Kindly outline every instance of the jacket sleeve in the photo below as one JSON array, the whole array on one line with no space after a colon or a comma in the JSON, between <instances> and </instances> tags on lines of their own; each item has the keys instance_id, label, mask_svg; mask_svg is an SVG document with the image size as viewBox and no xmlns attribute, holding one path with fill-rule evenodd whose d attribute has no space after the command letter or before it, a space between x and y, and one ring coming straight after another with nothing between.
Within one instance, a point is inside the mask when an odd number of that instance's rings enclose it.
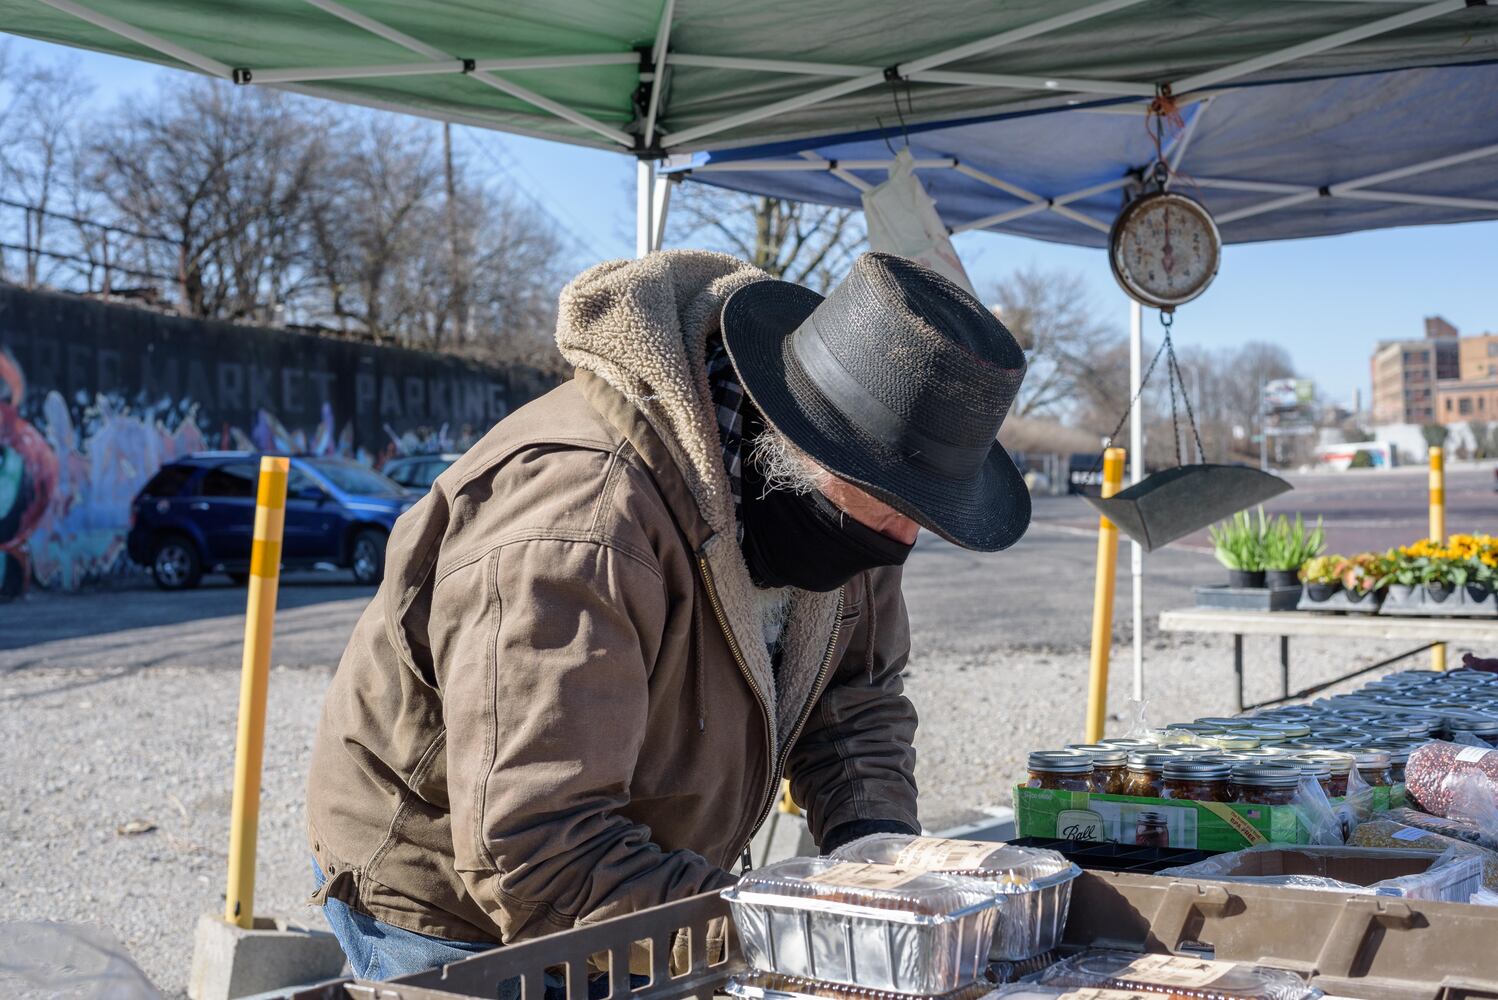
<instances>
[{"instance_id":1,"label":"jacket sleeve","mask_svg":"<svg viewBox=\"0 0 1498 1000\"><path fill-rule=\"evenodd\" d=\"M849 610L859 613L849 645L790 755L787 766L794 799L805 808L813 837L824 852L837 844L845 830L901 830L918 833L913 740L917 724L915 708L904 695L902 673L909 655L909 621L900 587L900 566L868 572L857 581L863 588L862 600L852 603Z\"/></svg>"},{"instance_id":2,"label":"jacket sleeve","mask_svg":"<svg viewBox=\"0 0 1498 1000\"><path fill-rule=\"evenodd\" d=\"M528 538L501 545L480 562L451 573L439 583L433 599L456 608L433 647L447 681L443 702L448 741L448 778L455 856L471 893L494 915L507 943L682 898L730 883L732 878L695 852L663 850L651 841L651 830L623 816L646 724L648 687L666 616L666 594L658 569L643 555L591 539Z\"/></svg>"}]
</instances>

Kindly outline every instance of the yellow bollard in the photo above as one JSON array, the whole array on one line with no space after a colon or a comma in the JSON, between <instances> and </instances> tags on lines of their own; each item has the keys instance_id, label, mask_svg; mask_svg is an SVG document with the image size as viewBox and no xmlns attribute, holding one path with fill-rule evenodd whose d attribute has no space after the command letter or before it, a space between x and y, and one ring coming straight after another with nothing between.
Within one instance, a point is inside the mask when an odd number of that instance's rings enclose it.
<instances>
[{"instance_id":1,"label":"yellow bollard","mask_svg":"<svg viewBox=\"0 0 1498 1000\"><path fill-rule=\"evenodd\" d=\"M278 587L289 465L287 457L262 457L261 461L248 590L235 763L225 920L246 929L252 929L258 818L269 665Z\"/></svg>"},{"instance_id":2,"label":"yellow bollard","mask_svg":"<svg viewBox=\"0 0 1498 1000\"><path fill-rule=\"evenodd\" d=\"M783 779L782 794L779 804L779 808L782 813L787 813L793 815L801 815L801 810L792 797L790 783L789 779Z\"/></svg>"},{"instance_id":3,"label":"yellow bollard","mask_svg":"<svg viewBox=\"0 0 1498 1000\"><path fill-rule=\"evenodd\" d=\"M1444 546L1446 541L1445 514L1444 468L1444 456L1442 447L1432 446L1429 450L1429 536L1436 544ZM1446 645L1442 643L1431 647L1431 665L1434 670L1442 671L1446 670Z\"/></svg>"},{"instance_id":4,"label":"yellow bollard","mask_svg":"<svg viewBox=\"0 0 1498 1000\"><path fill-rule=\"evenodd\" d=\"M1086 742L1095 743L1103 737L1106 710L1118 540L1118 527L1106 517L1100 517L1092 629L1090 678L1086 722ZM1117 493L1122 485L1125 451L1119 447L1105 450L1101 496L1107 498Z\"/></svg>"}]
</instances>

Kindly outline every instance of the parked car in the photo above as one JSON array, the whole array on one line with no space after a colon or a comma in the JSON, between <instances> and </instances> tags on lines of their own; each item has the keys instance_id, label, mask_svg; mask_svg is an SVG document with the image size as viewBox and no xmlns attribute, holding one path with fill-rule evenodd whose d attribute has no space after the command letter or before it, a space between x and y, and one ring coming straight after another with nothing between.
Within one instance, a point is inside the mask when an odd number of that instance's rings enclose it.
<instances>
[{"instance_id":1,"label":"parked car","mask_svg":"<svg viewBox=\"0 0 1498 1000\"><path fill-rule=\"evenodd\" d=\"M396 457L388 460L380 470L384 475L416 494L425 494L437 477L461 457L457 452Z\"/></svg>"},{"instance_id":2,"label":"parked car","mask_svg":"<svg viewBox=\"0 0 1498 1000\"><path fill-rule=\"evenodd\" d=\"M200 452L165 464L138 494L132 505L127 546L130 559L149 568L161 589L179 590L197 586L204 572L220 568L239 584L248 580L260 456L251 452ZM290 462L281 561L286 568L306 568L326 563L350 569L359 583L377 584L383 575L386 539L397 518L415 502L401 486L375 471L348 459L325 457L293 457Z\"/></svg>"}]
</instances>

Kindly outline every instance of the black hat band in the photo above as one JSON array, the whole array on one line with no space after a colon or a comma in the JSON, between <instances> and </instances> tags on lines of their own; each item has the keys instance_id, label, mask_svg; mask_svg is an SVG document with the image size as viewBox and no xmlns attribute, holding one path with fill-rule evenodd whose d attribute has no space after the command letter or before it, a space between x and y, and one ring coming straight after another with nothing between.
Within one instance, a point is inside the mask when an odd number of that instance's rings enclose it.
<instances>
[{"instance_id":1,"label":"black hat band","mask_svg":"<svg viewBox=\"0 0 1498 1000\"><path fill-rule=\"evenodd\" d=\"M814 312L791 337L792 351L809 380L848 418L866 432L916 466L939 476L956 479L972 475L990 453L991 444L973 446L953 444L935 439L913 426L874 395L846 370L828 348L817 327L817 318Z\"/></svg>"}]
</instances>

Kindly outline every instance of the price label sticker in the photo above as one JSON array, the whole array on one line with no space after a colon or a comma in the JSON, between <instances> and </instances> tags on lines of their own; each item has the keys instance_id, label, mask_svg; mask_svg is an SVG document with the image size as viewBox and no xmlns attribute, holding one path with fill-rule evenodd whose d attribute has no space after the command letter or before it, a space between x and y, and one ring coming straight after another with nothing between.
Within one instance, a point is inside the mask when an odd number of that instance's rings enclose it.
<instances>
[{"instance_id":1,"label":"price label sticker","mask_svg":"<svg viewBox=\"0 0 1498 1000\"><path fill-rule=\"evenodd\" d=\"M1405 828L1391 834L1391 838L1402 841L1413 841L1424 839L1427 835L1425 831L1413 828Z\"/></svg>"},{"instance_id":2,"label":"price label sticker","mask_svg":"<svg viewBox=\"0 0 1498 1000\"><path fill-rule=\"evenodd\" d=\"M1456 755L1456 761L1467 762L1476 762L1481 760L1489 754L1494 752L1492 748L1466 747Z\"/></svg>"},{"instance_id":3,"label":"price label sticker","mask_svg":"<svg viewBox=\"0 0 1498 1000\"><path fill-rule=\"evenodd\" d=\"M1200 988L1210 985L1231 972L1235 963L1196 959L1170 955L1153 954L1144 956L1133 962L1115 977L1121 981L1143 983L1155 986L1177 986L1191 988Z\"/></svg>"},{"instance_id":4,"label":"price label sticker","mask_svg":"<svg viewBox=\"0 0 1498 1000\"><path fill-rule=\"evenodd\" d=\"M904 886L925 873L919 870L890 865L867 863L848 862L835 865L818 874L804 880L809 883L848 888L883 889L896 889Z\"/></svg>"},{"instance_id":5,"label":"price label sticker","mask_svg":"<svg viewBox=\"0 0 1498 1000\"><path fill-rule=\"evenodd\" d=\"M900 866L935 871L965 870L978 868L985 859L999 849L1000 845L994 843L940 838L916 837L903 847L896 857L895 864Z\"/></svg>"}]
</instances>

